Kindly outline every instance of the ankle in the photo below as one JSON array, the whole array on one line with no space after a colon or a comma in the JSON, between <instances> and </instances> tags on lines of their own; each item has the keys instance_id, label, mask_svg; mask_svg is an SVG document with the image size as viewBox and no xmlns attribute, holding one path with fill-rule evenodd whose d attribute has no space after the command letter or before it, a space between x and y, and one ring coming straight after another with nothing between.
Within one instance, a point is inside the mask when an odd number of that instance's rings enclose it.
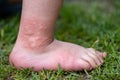
<instances>
[{"instance_id":1,"label":"ankle","mask_svg":"<svg viewBox=\"0 0 120 80\"><path fill-rule=\"evenodd\" d=\"M21 23L18 37L18 41L22 43L22 45L26 47L27 48L36 49L49 45L54 39L54 24L49 22L48 20L40 19L36 17L33 17L29 18L23 18L21 19Z\"/></svg>"},{"instance_id":2,"label":"ankle","mask_svg":"<svg viewBox=\"0 0 120 80\"><path fill-rule=\"evenodd\" d=\"M22 47L26 49L33 50L39 50L43 49L53 42L54 40L54 38L50 37L40 36L42 37L37 36L23 35L23 37L18 37L17 42L15 43L17 43Z\"/></svg>"}]
</instances>

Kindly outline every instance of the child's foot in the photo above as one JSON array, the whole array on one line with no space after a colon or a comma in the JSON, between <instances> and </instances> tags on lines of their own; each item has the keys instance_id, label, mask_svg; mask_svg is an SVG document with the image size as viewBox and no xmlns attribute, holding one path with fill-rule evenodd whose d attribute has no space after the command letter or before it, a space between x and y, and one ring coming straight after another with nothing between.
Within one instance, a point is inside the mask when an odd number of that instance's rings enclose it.
<instances>
[{"instance_id":1,"label":"child's foot","mask_svg":"<svg viewBox=\"0 0 120 80\"><path fill-rule=\"evenodd\" d=\"M58 65L65 70L70 70L68 71L75 70L73 71L89 70L97 68L100 65L104 63L103 58L106 57L106 53L102 53L94 50L95 49L89 48L84 48L78 45L73 44L56 40L53 41L53 42L46 47L41 51L42 50L35 52L37 51L31 51L27 50L20 45L16 44L11 54L10 55L10 59L9 59L11 64L12 64L17 68L19 69L24 68L31 68L35 71L38 71L43 69L48 70L56 70L58 69Z\"/></svg>"}]
</instances>

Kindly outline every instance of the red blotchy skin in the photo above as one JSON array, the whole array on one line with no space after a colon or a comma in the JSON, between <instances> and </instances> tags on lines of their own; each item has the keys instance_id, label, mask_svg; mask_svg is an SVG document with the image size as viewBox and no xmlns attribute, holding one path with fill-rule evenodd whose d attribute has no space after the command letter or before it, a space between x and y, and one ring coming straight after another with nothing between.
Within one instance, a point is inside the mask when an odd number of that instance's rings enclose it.
<instances>
[{"instance_id":1,"label":"red blotchy skin","mask_svg":"<svg viewBox=\"0 0 120 80\"><path fill-rule=\"evenodd\" d=\"M45 33L44 30L48 30L48 27L45 26L51 25L49 24L47 25L46 23L46 21L40 19L32 18L32 19L30 19L28 18L28 19L23 19L21 20L21 26L20 29L22 31L21 34L23 33L23 34L26 34L26 35L41 35L39 34L41 32L41 33L43 32ZM42 31L42 32L41 31ZM36 34L37 33L37 34Z\"/></svg>"},{"instance_id":2,"label":"red blotchy skin","mask_svg":"<svg viewBox=\"0 0 120 80\"><path fill-rule=\"evenodd\" d=\"M20 32L19 31L18 41L22 42L20 43L23 44L24 47L32 50L40 49L51 43L53 40L54 39L53 36L54 33L51 33L51 31L54 32L51 28L48 27L53 25L51 24L47 24L49 25L45 24L46 22L46 21L39 19L39 20L34 18L31 19L23 19L21 23ZM40 21L40 24L39 22Z\"/></svg>"}]
</instances>

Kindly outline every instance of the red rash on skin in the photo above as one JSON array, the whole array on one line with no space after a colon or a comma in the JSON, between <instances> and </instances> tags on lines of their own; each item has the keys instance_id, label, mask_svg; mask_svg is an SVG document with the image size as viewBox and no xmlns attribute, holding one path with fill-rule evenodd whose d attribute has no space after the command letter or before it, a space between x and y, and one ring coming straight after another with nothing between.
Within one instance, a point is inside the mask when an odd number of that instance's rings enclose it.
<instances>
[{"instance_id":1,"label":"red rash on skin","mask_svg":"<svg viewBox=\"0 0 120 80\"><path fill-rule=\"evenodd\" d=\"M33 19L22 19L21 24L19 35L19 39L17 40L21 39L19 40L23 42L21 43L25 46L23 47L34 50L39 49L49 44L53 41L54 29L51 28L51 26L54 26L50 23L46 23L49 21L40 20L39 18L39 20L35 18L31 18Z\"/></svg>"},{"instance_id":2,"label":"red rash on skin","mask_svg":"<svg viewBox=\"0 0 120 80\"><path fill-rule=\"evenodd\" d=\"M23 19L21 20L21 24L20 31L21 29L20 33L22 31L23 34L26 34L30 35L28 34L37 35L41 35L42 32L42 36L43 35L47 35L48 37L48 34L43 34L43 33L47 33L47 32L52 30L51 26L54 26L50 23L48 23L48 21L41 19L43 20L34 18L30 19L29 18L27 19ZM50 32L49 34L51 34Z\"/></svg>"}]
</instances>

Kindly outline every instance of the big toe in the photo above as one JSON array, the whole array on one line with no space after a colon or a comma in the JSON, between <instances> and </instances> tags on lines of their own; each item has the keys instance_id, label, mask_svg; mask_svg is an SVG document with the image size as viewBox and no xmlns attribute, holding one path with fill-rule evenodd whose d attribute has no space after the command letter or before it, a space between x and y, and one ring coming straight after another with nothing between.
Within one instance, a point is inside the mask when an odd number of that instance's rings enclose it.
<instances>
[{"instance_id":1,"label":"big toe","mask_svg":"<svg viewBox=\"0 0 120 80\"><path fill-rule=\"evenodd\" d=\"M106 52L101 53L100 51L99 54L99 55L104 58L108 55L107 54Z\"/></svg>"},{"instance_id":2,"label":"big toe","mask_svg":"<svg viewBox=\"0 0 120 80\"><path fill-rule=\"evenodd\" d=\"M106 52L95 51L98 55L104 58L108 55L107 54Z\"/></svg>"},{"instance_id":3,"label":"big toe","mask_svg":"<svg viewBox=\"0 0 120 80\"><path fill-rule=\"evenodd\" d=\"M96 50L92 48L89 48L87 49L94 53L96 53L100 56L104 58L108 55L107 54L106 52L101 52Z\"/></svg>"}]
</instances>

